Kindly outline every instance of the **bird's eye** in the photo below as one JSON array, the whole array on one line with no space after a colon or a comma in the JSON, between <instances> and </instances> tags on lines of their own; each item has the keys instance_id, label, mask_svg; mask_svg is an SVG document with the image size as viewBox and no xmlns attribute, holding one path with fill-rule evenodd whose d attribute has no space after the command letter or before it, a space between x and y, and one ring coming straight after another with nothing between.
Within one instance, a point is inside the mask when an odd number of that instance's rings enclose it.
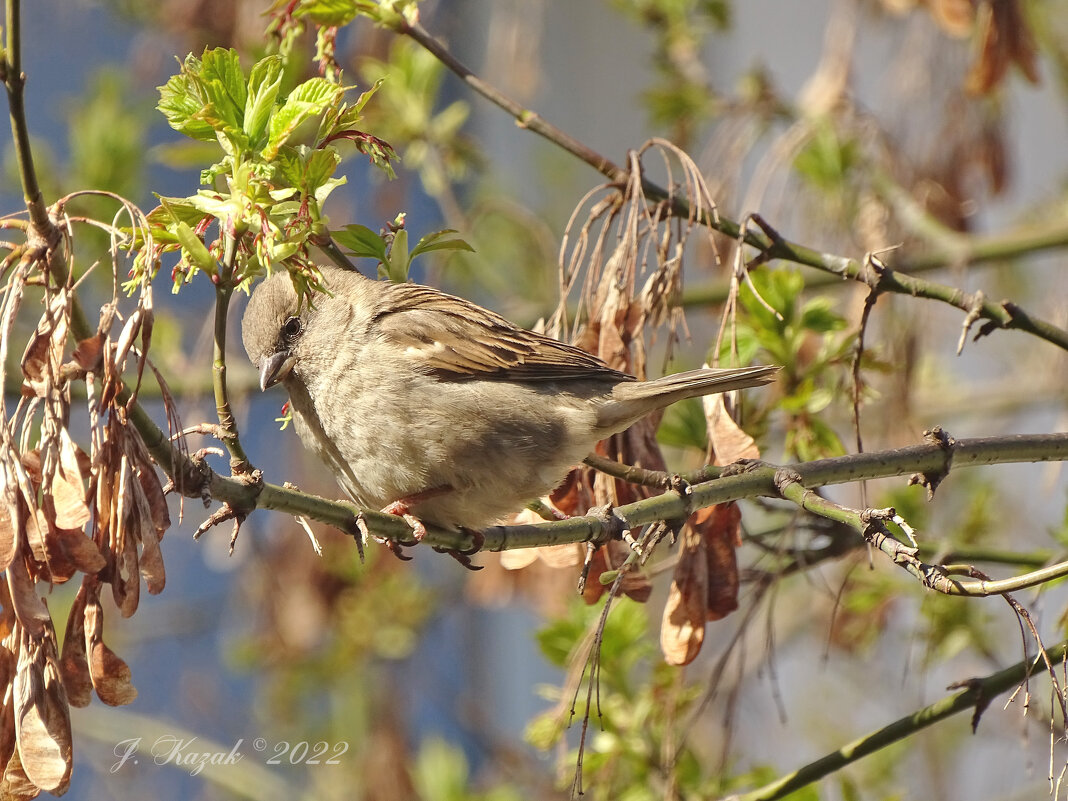
<instances>
[{"instance_id":1,"label":"bird's eye","mask_svg":"<svg viewBox=\"0 0 1068 801\"><path fill-rule=\"evenodd\" d=\"M302 333L302 322L300 317L292 316L286 319L282 327L282 334L285 339L290 342L296 339Z\"/></svg>"}]
</instances>

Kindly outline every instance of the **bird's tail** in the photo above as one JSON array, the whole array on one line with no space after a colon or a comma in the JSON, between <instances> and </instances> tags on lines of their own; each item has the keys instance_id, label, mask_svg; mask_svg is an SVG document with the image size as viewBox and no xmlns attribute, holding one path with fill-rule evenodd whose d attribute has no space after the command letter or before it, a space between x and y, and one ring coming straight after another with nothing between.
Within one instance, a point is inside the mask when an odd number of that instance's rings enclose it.
<instances>
[{"instance_id":1,"label":"bird's tail","mask_svg":"<svg viewBox=\"0 0 1068 801\"><path fill-rule=\"evenodd\" d=\"M689 371L666 376L650 381L618 384L613 392L612 401L599 410L598 426L613 431L621 430L650 412L685 399L746 388L766 384L772 381L779 368L774 366L752 366L741 368L713 369L709 368Z\"/></svg>"}]
</instances>

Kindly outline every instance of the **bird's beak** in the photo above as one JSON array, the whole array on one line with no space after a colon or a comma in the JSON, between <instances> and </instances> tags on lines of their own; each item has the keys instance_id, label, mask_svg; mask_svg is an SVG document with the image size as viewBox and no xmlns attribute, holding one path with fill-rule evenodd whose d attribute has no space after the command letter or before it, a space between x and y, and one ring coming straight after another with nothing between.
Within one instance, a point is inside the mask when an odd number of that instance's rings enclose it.
<instances>
[{"instance_id":1,"label":"bird's beak","mask_svg":"<svg viewBox=\"0 0 1068 801\"><path fill-rule=\"evenodd\" d=\"M260 386L262 391L284 380L290 372L295 362L294 357L286 350L279 350L265 357L260 366Z\"/></svg>"}]
</instances>

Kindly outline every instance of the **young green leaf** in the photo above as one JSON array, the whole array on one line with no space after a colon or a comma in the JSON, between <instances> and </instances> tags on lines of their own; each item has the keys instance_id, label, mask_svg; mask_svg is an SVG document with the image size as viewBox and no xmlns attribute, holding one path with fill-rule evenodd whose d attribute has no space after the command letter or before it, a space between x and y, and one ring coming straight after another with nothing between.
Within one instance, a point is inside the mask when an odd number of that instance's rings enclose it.
<instances>
[{"instance_id":1,"label":"young green leaf","mask_svg":"<svg viewBox=\"0 0 1068 801\"><path fill-rule=\"evenodd\" d=\"M176 236L181 244L184 255L195 267L209 274L214 274L216 261L201 240L185 222L179 222L175 229Z\"/></svg>"},{"instance_id":2,"label":"young green leaf","mask_svg":"<svg viewBox=\"0 0 1068 801\"><path fill-rule=\"evenodd\" d=\"M262 152L263 157L269 160L274 158L282 146L287 144L296 131L307 121L326 112L327 108L340 103L346 89L336 84L321 78L313 78L297 86L270 119L268 141Z\"/></svg>"},{"instance_id":3,"label":"young green leaf","mask_svg":"<svg viewBox=\"0 0 1068 801\"><path fill-rule=\"evenodd\" d=\"M258 62L252 69L248 83L248 94L244 112L243 129L249 140L251 148L262 144L261 140L265 137L268 122L277 100L281 84L283 65L281 57L276 55L268 57Z\"/></svg>"},{"instance_id":4,"label":"young green leaf","mask_svg":"<svg viewBox=\"0 0 1068 801\"><path fill-rule=\"evenodd\" d=\"M473 247L464 240L458 237L451 237L449 235L459 233L454 229L443 229L426 235L420 239L415 248L412 249L410 258L414 260L418 255L434 251L445 250L460 250L470 252L475 252Z\"/></svg>"},{"instance_id":5,"label":"young green leaf","mask_svg":"<svg viewBox=\"0 0 1068 801\"><path fill-rule=\"evenodd\" d=\"M351 223L341 230L330 232L335 242L354 256L374 258L381 262L385 262L387 257L386 244L383 238L378 234L365 226Z\"/></svg>"},{"instance_id":6,"label":"young green leaf","mask_svg":"<svg viewBox=\"0 0 1068 801\"><path fill-rule=\"evenodd\" d=\"M408 234L406 229L402 228L395 231L388 257L382 264L386 275L390 280L396 283L401 283L407 281L411 260L408 245Z\"/></svg>"}]
</instances>

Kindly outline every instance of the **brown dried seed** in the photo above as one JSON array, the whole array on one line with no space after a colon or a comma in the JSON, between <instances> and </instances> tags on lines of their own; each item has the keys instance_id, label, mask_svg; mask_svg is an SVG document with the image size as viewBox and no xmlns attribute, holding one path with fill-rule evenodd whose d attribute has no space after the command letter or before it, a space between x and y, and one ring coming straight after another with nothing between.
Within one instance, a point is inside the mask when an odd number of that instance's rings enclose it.
<instances>
[{"instance_id":1,"label":"brown dried seed","mask_svg":"<svg viewBox=\"0 0 1068 801\"><path fill-rule=\"evenodd\" d=\"M104 703L114 706L131 703L138 695L131 682L131 671L126 663L104 644L102 639L103 615L99 602L89 598L85 611L85 632L92 682L98 696Z\"/></svg>"},{"instance_id":2,"label":"brown dried seed","mask_svg":"<svg viewBox=\"0 0 1068 801\"><path fill-rule=\"evenodd\" d=\"M0 696L3 700L0 710L0 776L3 776L15 750L16 742L14 716L14 700L10 689L13 684L17 661L15 654L6 647L0 647L0 671L2 671L2 682L0 682ZM3 795L4 787L0 784L0 798L7 798Z\"/></svg>"},{"instance_id":3,"label":"brown dried seed","mask_svg":"<svg viewBox=\"0 0 1068 801\"><path fill-rule=\"evenodd\" d=\"M0 465L0 481L3 485L0 489L0 570L6 570L12 563L18 550L21 539L17 525L18 517L18 510L15 489L10 482L4 479L3 475L6 471L6 467Z\"/></svg>"},{"instance_id":4,"label":"brown dried seed","mask_svg":"<svg viewBox=\"0 0 1068 801\"><path fill-rule=\"evenodd\" d=\"M66 626L59 666L61 676L71 704L78 707L87 707L91 700L92 682L87 659L85 631L85 607L89 591L85 582L96 581L87 577L79 589L71 608Z\"/></svg>"},{"instance_id":5,"label":"brown dried seed","mask_svg":"<svg viewBox=\"0 0 1068 801\"><path fill-rule=\"evenodd\" d=\"M13 686L16 743L22 768L31 782L45 791L57 794L64 792L69 782L72 764L71 732L69 707L57 666L55 635L50 623L40 641L25 634L21 638L21 646Z\"/></svg>"},{"instance_id":6,"label":"brown dried seed","mask_svg":"<svg viewBox=\"0 0 1068 801\"><path fill-rule=\"evenodd\" d=\"M132 495L129 459L123 454L118 480L116 512L113 522L111 549L115 559L113 577L111 583L114 600L124 618L135 614L139 601L140 579L137 552L137 538L140 534L141 523L136 501Z\"/></svg>"},{"instance_id":7,"label":"brown dried seed","mask_svg":"<svg viewBox=\"0 0 1068 801\"><path fill-rule=\"evenodd\" d=\"M147 517L151 519L157 534L157 538L161 539L171 523L167 501L158 475L153 467L138 456L133 460L137 481L147 503Z\"/></svg>"},{"instance_id":8,"label":"brown dried seed","mask_svg":"<svg viewBox=\"0 0 1068 801\"><path fill-rule=\"evenodd\" d=\"M49 613L41 597L37 595L34 582L29 573L24 559L16 558L5 572L7 586L9 591L12 605L17 620L32 638L39 639L44 636L46 626L51 624Z\"/></svg>"},{"instance_id":9,"label":"brown dried seed","mask_svg":"<svg viewBox=\"0 0 1068 801\"><path fill-rule=\"evenodd\" d=\"M153 521L150 505L139 482L133 481L131 486L138 510L138 519L140 523L140 538L142 546L139 562L140 573L150 594L157 594L164 589L166 577L162 554L159 544L159 534Z\"/></svg>"},{"instance_id":10,"label":"brown dried seed","mask_svg":"<svg viewBox=\"0 0 1068 801\"><path fill-rule=\"evenodd\" d=\"M0 797L6 801L19 801L37 798L40 794L41 789L31 782L23 769L17 749L15 749L7 763L4 771L3 778L0 782ZM12 711L12 731L14 731L14 717Z\"/></svg>"},{"instance_id":11,"label":"brown dried seed","mask_svg":"<svg viewBox=\"0 0 1068 801\"><path fill-rule=\"evenodd\" d=\"M72 354L72 359L78 366L87 371L95 371L99 365L102 357L104 346L104 334L99 332L88 338L79 341Z\"/></svg>"},{"instance_id":12,"label":"brown dried seed","mask_svg":"<svg viewBox=\"0 0 1068 801\"><path fill-rule=\"evenodd\" d=\"M727 465L742 459L759 459L760 452L754 440L742 430L727 411L723 394L711 395L702 399L707 425L711 462L717 465Z\"/></svg>"},{"instance_id":13,"label":"brown dried seed","mask_svg":"<svg viewBox=\"0 0 1068 801\"><path fill-rule=\"evenodd\" d=\"M693 661L699 653L703 643L707 613L708 565L705 554L705 543L703 537L688 524L682 534L679 550L679 556L662 620L660 641L665 660L670 665L686 665Z\"/></svg>"},{"instance_id":14,"label":"brown dried seed","mask_svg":"<svg viewBox=\"0 0 1068 801\"><path fill-rule=\"evenodd\" d=\"M60 366L62 362L67 335L68 310L66 292L61 292L54 296L39 323L34 337L29 342L23 356L21 364L24 377L35 394L42 398L48 384L58 378Z\"/></svg>"},{"instance_id":15,"label":"brown dried seed","mask_svg":"<svg viewBox=\"0 0 1068 801\"><path fill-rule=\"evenodd\" d=\"M740 509L735 502L713 505L706 510L707 515L695 515L695 525L702 535L706 545L705 553L708 566L708 621L719 620L737 609L740 578L737 563L736 549L740 544Z\"/></svg>"}]
</instances>

